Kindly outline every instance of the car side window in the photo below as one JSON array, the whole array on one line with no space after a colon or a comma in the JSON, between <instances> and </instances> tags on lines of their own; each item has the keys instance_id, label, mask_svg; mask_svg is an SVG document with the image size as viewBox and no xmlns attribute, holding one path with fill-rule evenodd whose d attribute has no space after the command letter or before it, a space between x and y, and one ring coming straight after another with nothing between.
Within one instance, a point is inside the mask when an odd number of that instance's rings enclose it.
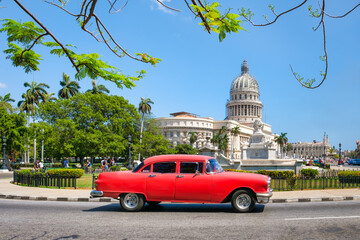
<instances>
[{"instance_id":1,"label":"car side window","mask_svg":"<svg viewBox=\"0 0 360 240\"><path fill-rule=\"evenodd\" d=\"M141 172L144 173L149 173L151 168L151 165L146 166L145 168L143 168Z\"/></svg>"},{"instance_id":2,"label":"car side window","mask_svg":"<svg viewBox=\"0 0 360 240\"><path fill-rule=\"evenodd\" d=\"M201 162L181 162L180 165L180 173L191 173L195 174L197 170L198 171L201 173L203 173L203 163Z\"/></svg>"},{"instance_id":3,"label":"car side window","mask_svg":"<svg viewBox=\"0 0 360 240\"><path fill-rule=\"evenodd\" d=\"M153 173L175 173L176 167L176 163L174 162L162 162L158 163L154 163L153 166Z\"/></svg>"}]
</instances>

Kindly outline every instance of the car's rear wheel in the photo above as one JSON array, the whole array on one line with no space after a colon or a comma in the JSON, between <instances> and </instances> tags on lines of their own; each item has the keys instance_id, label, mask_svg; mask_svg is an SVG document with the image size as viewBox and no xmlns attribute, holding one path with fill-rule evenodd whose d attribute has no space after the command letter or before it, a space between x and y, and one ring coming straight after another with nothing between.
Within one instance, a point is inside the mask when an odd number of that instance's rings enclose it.
<instances>
[{"instance_id":1,"label":"car's rear wheel","mask_svg":"<svg viewBox=\"0 0 360 240\"><path fill-rule=\"evenodd\" d=\"M145 203L145 200L143 195L132 193L129 193L121 195L120 200L120 204L123 209L127 211L135 212L136 211L140 211L143 207Z\"/></svg>"},{"instance_id":2,"label":"car's rear wheel","mask_svg":"<svg viewBox=\"0 0 360 240\"><path fill-rule=\"evenodd\" d=\"M246 190L237 190L233 195L231 199L232 206L235 211L243 213L249 212L253 211L253 210L255 206L255 200L253 195L250 191Z\"/></svg>"},{"instance_id":3,"label":"car's rear wheel","mask_svg":"<svg viewBox=\"0 0 360 240\"><path fill-rule=\"evenodd\" d=\"M155 206L159 204L161 202L159 201L148 201L147 203L151 206Z\"/></svg>"}]
</instances>

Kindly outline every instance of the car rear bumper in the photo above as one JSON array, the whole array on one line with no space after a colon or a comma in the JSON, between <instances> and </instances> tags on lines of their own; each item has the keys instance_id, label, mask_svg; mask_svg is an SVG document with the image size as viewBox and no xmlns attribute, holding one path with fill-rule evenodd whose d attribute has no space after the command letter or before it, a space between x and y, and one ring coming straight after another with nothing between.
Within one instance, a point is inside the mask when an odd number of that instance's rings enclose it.
<instances>
[{"instance_id":1,"label":"car rear bumper","mask_svg":"<svg viewBox=\"0 0 360 240\"><path fill-rule=\"evenodd\" d=\"M98 191L94 190L90 192L90 198L98 197L102 197L103 196L103 192L102 191Z\"/></svg>"},{"instance_id":2,"label":"car rear bumper","mask_svg":"<svg viewBox=\"0 0 360 240\"><path fill-rule=\"evenodd\" d=\"M264 204L268 203L270 198L273 194L272 191L273 193L273 189L270 189L270 191L266 193L257 193L256 195L257 201L258 203L262 203Z\"/></svg>"}]
</instances>

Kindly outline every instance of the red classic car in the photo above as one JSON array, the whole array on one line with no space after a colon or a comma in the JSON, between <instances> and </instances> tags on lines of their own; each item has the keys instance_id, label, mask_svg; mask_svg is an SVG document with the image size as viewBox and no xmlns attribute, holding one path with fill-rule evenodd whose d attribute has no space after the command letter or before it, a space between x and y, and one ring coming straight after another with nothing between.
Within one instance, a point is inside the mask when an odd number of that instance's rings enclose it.
<instances>
[{"instance_id":1,"label":"red classic car","mask_svg":"<svg viewBox=\"0 0 360 240\"><path fill-rule=\"evenodd\" d=\"M256 202L261 203L268 203L269 199L272 195L272 189L270 189L270 177L251 173L225 172L213 157L197 155L163 155L147 158L132 171L112 172L107 172L101 173L96 181L96 189L90 193L91 197L111 197L120 200L120 205L127 211L137 211L141 210L146 202L151 205L155 205L163 201L170 202L222 203L231 202L235 211L240 212L249 212L253 210Z\"/></svg>"}]
</instances>

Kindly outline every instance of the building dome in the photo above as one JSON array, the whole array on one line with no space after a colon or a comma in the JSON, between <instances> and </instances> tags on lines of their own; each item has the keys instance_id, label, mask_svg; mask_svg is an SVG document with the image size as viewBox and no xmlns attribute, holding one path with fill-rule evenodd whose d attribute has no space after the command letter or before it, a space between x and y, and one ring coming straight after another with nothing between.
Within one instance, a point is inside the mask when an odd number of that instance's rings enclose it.
<instances>
[{"instance_id":1,"label":"building dome","mask_svg":"<svg viewBox=\"0 0 360 240\"><path fill-rule=\"evenodd\" d=\"M234 80L232 84L231 91L232 92L246 91L250 91L259 92L259 89L258 84L255 78L249 74L249 67L246 60L245 59L243 63L241 68L242 72L241 75Z\"/></svg>"},{"instance_id":2,"label":"building dome","mask_svg":"<svg viewBox=\"0 0 360 240\"><path fill-rule=\"evenodd\" d=\"M249 67L246 60L244 60L241 69L241 75L235 79L232 83L230 91L230 99L227 104L227 119L234 120L246 125L252 126L253 122L257 119L261 120L262 116L262 109L263 105L259 99L259 95L260 96L258 83L254 77L249 74Z\"/></svg>"}]
</instances>

